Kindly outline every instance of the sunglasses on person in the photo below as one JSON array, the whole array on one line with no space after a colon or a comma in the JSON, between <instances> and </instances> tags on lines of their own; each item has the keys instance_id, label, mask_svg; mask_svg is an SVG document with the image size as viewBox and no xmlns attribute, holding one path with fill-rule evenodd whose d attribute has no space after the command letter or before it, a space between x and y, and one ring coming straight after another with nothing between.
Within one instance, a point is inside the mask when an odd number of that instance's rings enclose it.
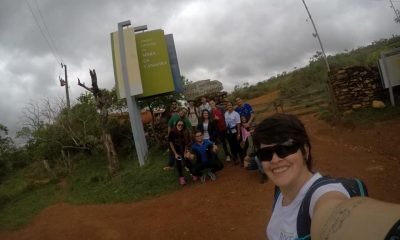
<instances>
[{"instance_id":1,"label":"sunglasses on person","mask_svg":"<svg viewBox=\"0 0 400 240\"><path fill-rule=\"evenodd\" d=\"M298 143L292 139L289 139L289 140L283 143L275 145L270 147L266 147L258 149L256 153L257 158L261 161L268 161L268 162L272 161L273 156L274 152L280 158L284 158L295 153L300 149L301 145L302 144Z\"/></svg>"}]
</instances>

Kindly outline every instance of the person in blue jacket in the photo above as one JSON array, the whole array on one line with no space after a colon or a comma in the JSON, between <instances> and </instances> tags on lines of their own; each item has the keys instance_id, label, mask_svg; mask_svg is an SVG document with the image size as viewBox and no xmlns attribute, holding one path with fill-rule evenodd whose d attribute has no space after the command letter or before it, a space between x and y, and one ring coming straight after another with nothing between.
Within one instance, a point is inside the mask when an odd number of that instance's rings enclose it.
<instances>
[{"instance_id":1,"label":"person in blue jacket","mask_svg":"<svg viewBox=\"0 0 400 240\"><path fill-rule=\"evenodd\" d=\"M191 152L193 153L187 155L188 158L192 160L197 159L193 164L192 170L193 180L197 180L202 174L205 169L209 168L211 170L207 173L212 180L216 180L216 176L215 173L223 169L223 163L219 160L217 155L218 147L212 141L203 138L203 134L201 130L196 130L194 134L194 142L191 147Z\"/></svg>"}]
</instances>

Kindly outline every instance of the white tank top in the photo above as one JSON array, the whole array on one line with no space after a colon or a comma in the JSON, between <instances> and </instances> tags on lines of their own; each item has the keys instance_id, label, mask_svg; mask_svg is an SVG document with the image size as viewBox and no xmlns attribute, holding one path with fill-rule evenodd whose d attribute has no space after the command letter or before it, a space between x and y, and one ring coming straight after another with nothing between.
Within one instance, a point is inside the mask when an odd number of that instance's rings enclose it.
<instances>
[{"instance_id":1,"label":"white tank top","mask_svg":"<svg viewBox=\"0 0 400 240\"><path fill-rule=\"evenodd\" d=\"M287 206L282 206L282 194L280 194L275 205L272 215L266 229L266 233L269 240L278 240L282 239L289 240L293 240L298 237L297 232L297 217L301 203L311 185L318 179L322 177L320 173L315 173L306 183L301 189L291 204ZM309 212L312 219L315 204L320 197L325 193L335 191L345 194L349 199L350 197L346 189L339 183L334 183L320 186L313 194L311 198Z\"/></svg>"}]
</instances>

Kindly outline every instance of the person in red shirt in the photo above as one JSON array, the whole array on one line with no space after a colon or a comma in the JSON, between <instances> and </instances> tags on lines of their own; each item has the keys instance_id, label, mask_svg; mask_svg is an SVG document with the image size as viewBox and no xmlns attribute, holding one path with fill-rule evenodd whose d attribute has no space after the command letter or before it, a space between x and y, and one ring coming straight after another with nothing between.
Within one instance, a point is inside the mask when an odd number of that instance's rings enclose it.
<instances>
[{"instance_id":1,"label":"person in red shirt","mask_svg":"<svg viewBox=\"0 0 400 240\"><path fill-rule=\"evenodd\" d=\"M217 126L217 138L218 142L221 142L223 147L226 158L226 161L229 162L230 160L230 154L227 148L226 137L226 125L225 121L224 116L221 109L220 109L216 106L216 102L214 100L210 100L209 102L211 109L211 113L212 117L215 121Z\"/></svg>"}]
</instances>

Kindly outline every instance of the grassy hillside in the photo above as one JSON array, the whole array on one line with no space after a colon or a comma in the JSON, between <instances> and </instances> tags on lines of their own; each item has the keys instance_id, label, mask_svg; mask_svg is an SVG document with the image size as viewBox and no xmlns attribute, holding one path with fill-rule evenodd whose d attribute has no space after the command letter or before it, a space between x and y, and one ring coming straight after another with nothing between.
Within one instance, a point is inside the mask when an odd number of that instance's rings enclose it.
<instances>
[{"instance_id":1,"label":"grassy hillside","mask_svg":"<svg viewBox=\"0 0 400 240\"><path fill-rule=\"evenodd\" d=\"M294 96L303 95L312 92L325 92L325 83L327 79L327 73L325 63L321 55L317 53L310 61L307 66L288 72L284 72L254 85L250 85L246 84L242 86L236 86L235 89L231 95L232 98L239 96L245 99L250 99L262 95L266 92L280 90L280 99L289 99ZM332 56L328 56L328 61L332 69L351 66L357 66L376 67L379 56L381 52L400 47L400 36L396 36L390 39L383 39L373 42L372 44L365 47L361 47ZM327 97L326 93L321 93L323 97Z\"/></svg>"}]
</instances>

